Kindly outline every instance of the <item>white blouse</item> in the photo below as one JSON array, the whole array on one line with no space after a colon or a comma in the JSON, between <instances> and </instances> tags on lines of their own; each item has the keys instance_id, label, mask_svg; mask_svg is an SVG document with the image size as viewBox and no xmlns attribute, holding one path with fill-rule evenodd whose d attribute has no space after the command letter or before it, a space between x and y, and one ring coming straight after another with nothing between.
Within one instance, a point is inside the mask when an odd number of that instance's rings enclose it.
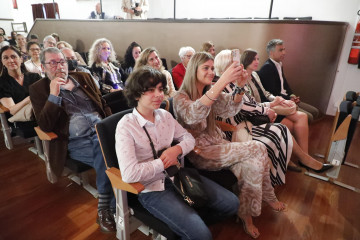
<instances>
[{"instance_id":1,"label":"white blouse","mask_svg":"<svg viewBox=\"0 0 360 240\"><path fill-rule=\"evenodd\" d=\"M153 142L156 152L165 148L169 148L174 140L178 141L183 153L182 157L191 151L195 145L195 140L173 117L170 113L162 109L158 109L154 111L155 121L153 123L143 118L135 108L133 112L126 115L120 120L117 126L115 135L116 143L115 145L120 169L123 181L129 183L136 182L140 182L146 187L143 192L156 191L160 191L164 190L164 173L163 175L164 166L160 158L154 159L150 142L143 128L145 126Z\"/></svg>"},{"instance_id":2,"label":"white blouse","mask_svg":"<svg viewBox=\"0 0 360 240\"><path fill-rule=\"evenodd\" d=\"M36 65L31 59L27 61L24 64L27 70L27 71L35 73L37 73L43 77L45 77L45 73L42 70L41 65Z\"/></svg>"}]
</instances>

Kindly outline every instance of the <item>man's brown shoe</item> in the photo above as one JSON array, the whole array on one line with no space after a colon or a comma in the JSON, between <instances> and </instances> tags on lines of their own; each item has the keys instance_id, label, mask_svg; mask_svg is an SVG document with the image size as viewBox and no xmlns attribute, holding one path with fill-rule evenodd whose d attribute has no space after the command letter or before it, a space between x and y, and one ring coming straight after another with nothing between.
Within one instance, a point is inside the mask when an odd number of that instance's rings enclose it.
<instances>
[{"instance_id":1,"label":"man's brown shoe","mask_svg":"<svg viewBox=\"0 0 360 240\"><path fill-rule=\"evenodd\" d=\"M111 209L100 209L102 210L98 210L98 214L97 221L96 221L100 226L101 231L104 232L108 233L111 232L116 232L116 226L113 213L109 210Z\"/></svg>"}]
</instances>

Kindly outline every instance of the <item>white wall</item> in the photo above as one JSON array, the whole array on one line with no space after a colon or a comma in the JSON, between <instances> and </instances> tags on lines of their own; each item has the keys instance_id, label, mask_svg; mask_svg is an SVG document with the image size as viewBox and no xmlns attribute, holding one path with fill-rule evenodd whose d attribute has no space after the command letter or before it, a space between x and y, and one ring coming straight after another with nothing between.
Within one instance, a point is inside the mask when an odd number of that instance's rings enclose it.
<instances>
[{"instance_id":1,"label":"white wall","mask_svg":"<svg viewBox=\"0 0 360 240\"><path fill-rule=\"evenodd\" d=\"M9 1L1 0L0 7L0 18L5 19L11 19L13 18L12 11L13 6L12 5L12 1ZM1 20L0 23L0 27L2 27L5 31L7 36L10 36L10 32L12 31L11 25L11 21L5 20Z\"/></svg>"}]
</instances>

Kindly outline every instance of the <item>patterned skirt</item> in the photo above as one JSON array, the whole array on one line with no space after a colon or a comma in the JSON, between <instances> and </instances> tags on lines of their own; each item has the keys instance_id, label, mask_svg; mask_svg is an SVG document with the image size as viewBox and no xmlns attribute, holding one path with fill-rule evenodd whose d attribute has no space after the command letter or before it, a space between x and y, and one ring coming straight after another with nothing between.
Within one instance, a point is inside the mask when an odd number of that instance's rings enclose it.
<instances>
[{"instance_id":1,"label":"patterned skirt","mask_svg":"<svg viewBox=\"0 0 360 240\"><path fill-rule=\"evenodd\" d=\"M287 168L288 163L290 160L293 145L292 136L290 132L286 126L278 123L270 123L252 127L253 140L261 142L266 146L269 158L271 160L270 171L270 175L272 186L285 184L285 175ZM231 140L232 132L225 132L227 138Z\"/></svg>"}]
</instances>

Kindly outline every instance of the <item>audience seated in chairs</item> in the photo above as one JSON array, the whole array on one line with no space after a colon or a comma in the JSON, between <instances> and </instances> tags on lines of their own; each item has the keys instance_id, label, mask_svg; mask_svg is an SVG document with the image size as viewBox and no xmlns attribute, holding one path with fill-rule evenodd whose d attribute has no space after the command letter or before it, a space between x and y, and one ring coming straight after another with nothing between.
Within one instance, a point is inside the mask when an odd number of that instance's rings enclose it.
<instances>
[{"instance_id":1,"label":"audience seated in chairs","mask_svg":"<svg viewBox=\"0 0 360 240\"><path fill-rule=\"evenodd\" d=\"M164 67L160 58L159 53L153 46L142 51L139 57L136 61L135 68L133 69L137 70L136 69L146 65L151 67L157 70L162 72L166 77L167 81L167 89L166 98L172 97L174 96L176 92L171 75L168 71L166 71Z\"/></svg>"},{"instance_id":2,"label":"audience seated in chairs","mask_svg":"<svg viewBox=\"0 0 360 240\"><path fill-rule=\"evenodd\" d=\"M41 47L39 43L35 42L28 42L27 45L27 50L28 54L30 57L30 59L24 63L24 64L26 68L29 72L37 73L38 74L42 76L40 77L45 77L45 75L42 69L41 64L40 57Z\"/></svg>"},{"instance_id":3,"label":"audience seated in chairs","mask_svg":"<svg viewBox=\"0 0 360 240\"><path fill-rule=\"evenodd\" d=\"M177 157L185 155L194 148L195 140L172 116L169 112L158 108L164 98L164 91L166 91L167 81L165 76L159 71L150 67L139 67L130 75L125 92L130 106L135 107L132 113L125 115L119 122L116 129L116 150L122 177L124 182L140 182L145 186L145 190L138 195L138 199L144 208L164 222L177 234L183 239L212 239L210 230L194 209L187 205L182 198L174 189L169 180L165 178L163 170L178 163ZM201 177L206 189L209 193L210 200L207 205L211 216L218 221L235 214L239 204L235 195L205 177ZM153 142L156 151L167 148L158 158L154 159L145 128ZM170 146L174 140L179 141L178 145Z\"/></svg>"},{"instance_id":4,"label":"audience seated in chairs","mask_svg":"<svg viewBox=\"0 0 360 240\"><path fill-rule=\"evenodd\" d=\"M127 49L124 56L124 61L122 64L122 66L126 74L130 75L131 73L134 69L136 59L139 57L142 50L141 46L137 43L136 42L132 42Z\"/></svg>"},{"instance_id":5,"label":"audience seated in chairs","mask_svg":"<svg viewBox=\"0 0 360 240\"><path fill-rule=\"evenodd\" d=\"M245 123L244 127L248 127L252 134L252 140L255 140L264 143L268 151L268 156L271 161L270 171L272 184L273 186L278 185L285 184L285 174L287 169L287 165L290 160L293 146L291 135L287 127L281 124L275 124L273 123L276 117L275 112L270 108L261 106L253 99L248 90L248 84L247 82L244 88L245 92L243 96L243 105L240 111L235 116L228 118L217 117L217 120L229 123L237 128L242 128L241 124ZM215 58L214 62L215 70L217 77L220 77L232 63L232 59L231 50L222 50ZM250 126L251 123L248 119L254 118L266 116L268 120L258 126ZM232 131L225 131L226 136L229 141L236 141L237 132L233 133ZM232 92L236 89L236 85L234 83L230 83L222 90L227 93ZM247 78L252 77L249 74ZM245 64L243 69L246 69Z\"/></svg>"},{"instance_id":6,"label":"audience seated in chairs","mask_svg":"<svg viewBox=\"0 0 360 240\"><path fill-rule=\"evenodd\" d=\"M102 94L105 94L111 92L123 90L125 87L124 83L127 77L127 76L116 59L116 54L112 45L110 41L106 38L96 39L92 45L89 51L89 60L88 65L94 77L98 79L100 87Z\"/></svg>"},{"instance_id":7,"label":"audience seated in chairs","mask_svg":"<svg viewBox=\"0 0 360 240\"><path fill-rule=\"evenodd\" d=\"M242 54L241 61L248 74L247 81L244 89L245 93L243 97L244 104L240 112L236 115L228 119L220 119L224 121L229 122L235 126L238 126L241 122L246 121L252 117L268 116L269 121L259 126L252 126L252 134L253 139L262 142L267 146L269 158L271 159L271 176L272 184L274 185L285 184L285 179L286 167L290 160L292 150L303 164L312 168L317 171L325 171L332 166L328 164L323 166L321 163L312 158L304 151L301 148L293 138L289 130L285 125L272 123L276 118L276 113L268 106L276 105L280 100L278 96L273 102L263 105L257 102L252 96L253 92L249 86L253 76L253 70L258 64L259 60L256 54L249 54L249 50L247 50ZM223 50L215 57L215 69L219 77L231 65L232 61L231 50ZM232 82L223 90L226 92L232 92L236 87ZM232 136L232 133L228 131L227 136L230 140Z\"/></svg>"},{"instance_id":8,"label":"audience seated in chairs","mask_svg":"<svg viewBox=\"0 0 360 240\"><path fill-rule=\"evenodd\" d=\"M59 137L51 142L49 147L51 160L50 165L52 171L58 176L62 174L67 156L68 155L73 159L84 163L94 168L96 172L96 184L99 195L97 223L100 225L100 229L105 232L111 232L116 231L114 219L115 200L111 184L105 173L106 168L96 133L95 128L95 124L111 114L110 109L102 98L99 90L94 83L89 74L78 72L68 74L67 62L60 50L56 48L47 48L42 51L40 57L43 66L47 77L30 86L30 97L38 124L41 129L46 132L54 132Z\"/></svg>"},{"instance_id":9,"label":"audience seated in chairs","mask_svg":"<svg viewBox=\"0 0 360 240\"><path fill-rule=\"evenodd\" d=\"M183 81L183 79L185 75L187 65L192 56L195 54L195 50L192 47L188 46L186 47L184 47L180 48L179 52L179 56L181 60L181 62L175 66L172 70L172 75L174 83L176 89L179 89Z\"/></svg>"},{"instance_id":10,"label":"audience seated in chairs","mask_svg":"<svg viewBox=\"0 0 360 240\"><path fill-rule=\"evenodd\" d=\"M288 127L290 131L294 136L301 149L308 155L308 138L309 134L308 121L307 115L303 112L296 110L296 105L293 101L284 99L280 96L276 97L269 92L265 90L262 85L261 80L259 76L255 71L257 70L259 62L259 58L258 53L254 50L249 49L245 50L241 57L241 63L243 64L249 75L247 85L250 91L251 95L257 103L262 103L261 105L265 107L269 107L279 113L276 118L275 122L280 122ZM298 171L294 164L295 163L290 162L288 169ZM282 110L280 109L291 110L291 114L283 115Z\"/></svg>"},{"instance_id":11,"label":"audience seated in chairs","mask_svg":"<svg viewBox=\"0 0 360 240\"><path fill-rule=\"evenodd\" d=\"M261 211L262 200L266 201L272 208L282 211L286 206L277 200L270 179L270 163L265 145L259 141L237 142L230 142L224 139L220 129L215 125L215 115L225 118L235 116L240 110L242 106L243 91L236 91L235 94L223 92L224 87L231 82L235 81L239 89L243 88L246 82L247 74L242 66L237 66L235 62L226 70L215 84L211 88L211 84L214 77L213 57L209 53L201 52L195 54L189 62L182 86L174 98L174 111L177 119L181 125L191 132L195 139L200 152L199 154L190 153L188 157L194 166L201 169L216 170L224 168L229 168L238 179L238 186L240 205L237 213L239 218L243 220L245 230L251 237L255 238L259 236L259 230L253 225L252 216L259 216Z\"/></svg>"}]
</instances>

